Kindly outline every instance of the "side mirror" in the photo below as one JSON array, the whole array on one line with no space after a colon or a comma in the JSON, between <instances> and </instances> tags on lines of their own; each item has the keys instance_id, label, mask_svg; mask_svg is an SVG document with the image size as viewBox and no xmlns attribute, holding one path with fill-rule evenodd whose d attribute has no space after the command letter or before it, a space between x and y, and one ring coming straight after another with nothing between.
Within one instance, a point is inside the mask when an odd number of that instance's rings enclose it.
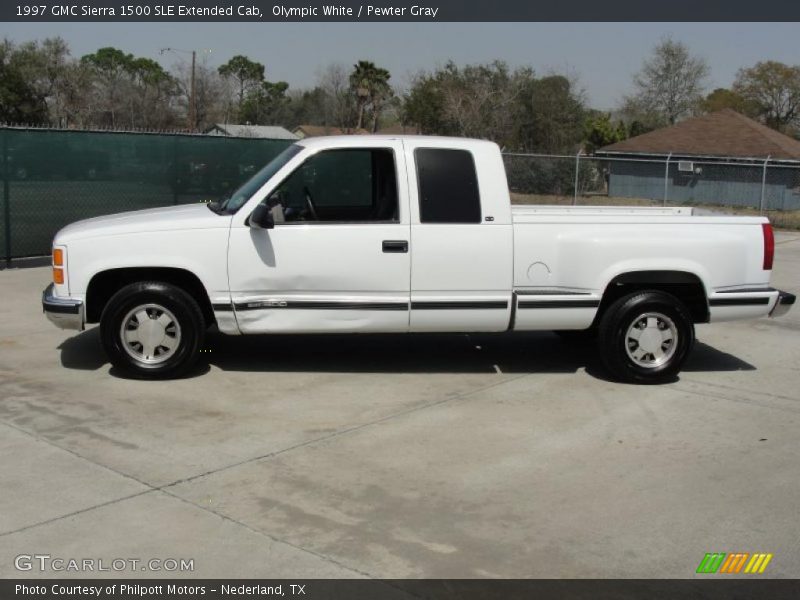
<instances>
[{"instance_id":1,"label":"side mirror","mask_svg":"<svg viewBox=\"0 0 800 600\"><path fill-rule=\"evenodd\" d=\"M273 229L275 225L271 209L264 203L259 203L249 217L249 227L256 229Z\"/></svg>"}]
</instances>

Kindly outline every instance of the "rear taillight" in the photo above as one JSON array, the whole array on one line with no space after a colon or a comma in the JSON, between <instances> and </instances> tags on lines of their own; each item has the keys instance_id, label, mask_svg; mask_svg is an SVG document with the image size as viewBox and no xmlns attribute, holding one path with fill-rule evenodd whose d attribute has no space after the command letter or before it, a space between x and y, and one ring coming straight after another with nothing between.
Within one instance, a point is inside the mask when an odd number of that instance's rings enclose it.
<instances>
[{"instance_id":1,"label":"rear taillight","mask_svg":"<svg viewBox=\"0 0 800 600\"><path fill-rule=\"evenodd\" d=\"M773 266L774 254L775 248L774 235L772 227L769 223L762 224L763 234L764 253L763 254L763 270L772 270Z\"/></svg>"}]
</instances>

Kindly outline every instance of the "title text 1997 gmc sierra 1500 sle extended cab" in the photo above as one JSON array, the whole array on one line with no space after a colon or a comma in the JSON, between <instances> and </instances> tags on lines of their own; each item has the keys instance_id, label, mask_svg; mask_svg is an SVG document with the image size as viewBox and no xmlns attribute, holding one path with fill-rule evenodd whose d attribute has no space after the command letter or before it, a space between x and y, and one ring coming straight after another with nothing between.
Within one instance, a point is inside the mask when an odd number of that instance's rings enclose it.
<instances>
[{"instance_id":1,"label":"title text 1997 gmc sierra 1500 sle extended cab","mask_svg":"<svg viewBox=\"0 0 800 600\"><path fill-rule=\"evenodd\" d=\"M486 141L414 136L350 136L305 139L289 147L224 201L133 212L86 220L67 226L55 236L53 248L54 282L43 293L44 312L58 327L81 330L89 323L100 323L102 343L113 365L143 377L178 377L196 361L207 327L213 324L224 334L404 332L490 332L547 330L584 330L595 334L602 359L610 373L620 380L647 383L675 377L694 343L694 324L781 315L794 303L794 296L769 287L775 243L767 218L693 215L691 208L574 207L512 206L499 146Z\"/></svg>"}]
</instances>

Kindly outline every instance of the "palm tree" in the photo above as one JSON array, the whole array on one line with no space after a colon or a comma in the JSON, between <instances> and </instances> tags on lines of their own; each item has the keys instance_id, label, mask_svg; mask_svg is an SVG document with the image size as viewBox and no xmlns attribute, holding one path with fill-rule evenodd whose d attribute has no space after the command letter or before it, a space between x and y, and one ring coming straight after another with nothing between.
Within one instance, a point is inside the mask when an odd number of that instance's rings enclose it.
<instances>
[{"instance_id":1,"label":"palm tree","mask_svg":"<svg viewBox=\"0 0 800 600\"><path fill-rule=\"evenodd\" d=\"M356 98L358 113L357 128L361 129L364 125L364 118L367 107L371 106L373 113L373 133L377 128L377 122L381 106L386 98L390 97L392 93L388 82L391 76L388 70L377 67L372 61L359 61L355 66L350 76L350 87Z\"/></svg>"},{"instance_id":2,"label":"palm tree","mask_svg":"<svg viewBox=\"0 0 800 600\"><path fill-rule=\"evenodd\" d=\"M358 112L357 128L359 129L363 127L364 114L366 107L370 100L373 77L377 69L376 65L373 62L361 60L355 65L350 77L350 84L351 90L355 93Z\"/></svg>"}]
</instances>

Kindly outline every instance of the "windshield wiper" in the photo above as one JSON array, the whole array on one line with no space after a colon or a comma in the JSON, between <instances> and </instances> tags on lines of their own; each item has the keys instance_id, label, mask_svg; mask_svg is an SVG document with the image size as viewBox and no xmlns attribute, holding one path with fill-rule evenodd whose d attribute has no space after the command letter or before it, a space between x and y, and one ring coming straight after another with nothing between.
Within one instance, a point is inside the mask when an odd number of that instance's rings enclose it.
<instances>
[{"instance_id":1,"label":"windshield wiper","mask_svg":"<svg viewBox=\"0 0 800 600\"><path fill-rule=\"evenodd\" d=\"M207 205L210 210L216 214L221 215L222 213L222 206L219 201L215 200L214 201L208 202Z\"/></svg>"}]
</instances>

